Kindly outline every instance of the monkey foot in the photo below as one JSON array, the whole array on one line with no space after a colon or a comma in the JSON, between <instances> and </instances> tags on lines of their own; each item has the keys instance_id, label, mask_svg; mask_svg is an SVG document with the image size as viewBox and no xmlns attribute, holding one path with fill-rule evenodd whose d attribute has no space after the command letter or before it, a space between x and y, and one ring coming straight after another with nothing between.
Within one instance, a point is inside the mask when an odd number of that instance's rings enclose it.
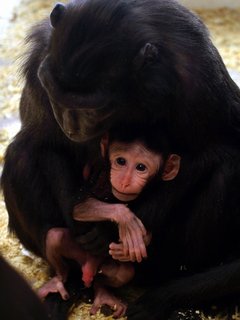
<instances>
[{"instance_id":1,"label":"monkey foot","mask_svg":"<svg viewBox=\"0 0 240 320\"><path fill-rule=\"evenodd\" d=\"M95 296L93 304L90 310L91 315L95 315L100 308L105 305L110 307L113 312L112 316L115 318L119 318L125 315L127 307L122 301L111 293L104 287L96 283L95 288Z\"/></svg>"},{"instance_id":2,"label":"monkey foot","mask_svg":"<svg viewBox=\"0 0 240 320\"><path fill-rule=\"evenodd\" d=\"M67 300L69 299L69 295L66 289L65 288L63 281L58 278L60 277L55 276L47 282L41 287L37 290L37 293L40 298L40 299L44 299L49 293L56 293L58 292L61 296L63 300Z\"/></svg>"}]
</instances>

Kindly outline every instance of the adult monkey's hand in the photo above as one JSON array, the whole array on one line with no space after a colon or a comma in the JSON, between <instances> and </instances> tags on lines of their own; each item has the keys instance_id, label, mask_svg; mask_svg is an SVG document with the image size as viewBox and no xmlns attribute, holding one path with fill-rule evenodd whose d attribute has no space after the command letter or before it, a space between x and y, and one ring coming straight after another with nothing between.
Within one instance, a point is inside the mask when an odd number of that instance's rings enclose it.
<instances>
[{"instance_id":1,"label":"adult monkey's hand","mask_svg":"<svg viewBox=\"0 0 240 320\"><path fill-rule=\"evenodd\" d=\"M78 204L74 207L73 214L73 218L78 221L86 222L107 221L111 221L117 223L119 231L119 237L124 249L125 255L129 255L131 257L131 261L136 261L140 262L142 259L147 257L147 253L145 244L143 238L146 234L146 230L140 219L138 219L130 209L126 205L122 204L109 204L98 200L93 198L89 198L83 202Z\"/></svg>"}]
</instances>

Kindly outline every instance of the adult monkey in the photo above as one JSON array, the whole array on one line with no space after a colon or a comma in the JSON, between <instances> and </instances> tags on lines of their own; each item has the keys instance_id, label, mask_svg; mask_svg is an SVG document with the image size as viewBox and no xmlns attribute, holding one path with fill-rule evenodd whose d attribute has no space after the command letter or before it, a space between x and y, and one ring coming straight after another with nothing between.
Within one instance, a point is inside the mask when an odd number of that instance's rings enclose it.
<instances>
[{"instance_id":1,"label":"adult monkey","mask_svg":"<svg viewBox=\"0 0 240 320\"><path fill-rule=\"evenodd\" d=\"M178 181L171 188L159 190L159 194L146 194L146 200L136 213L145 224L153 225L153 240L159 249L157 258L152 266L158 271L158 287L149 292L134 306L130 305L128 313L129 319L159 319L172 309L179 306L188 305L239 292L240 270L240 248L236 233L239 229L239 212L240 160L239 143L240 95L239 90L229 76L219 55L209 39L207 30L198 18L176 2L163 0L89 0L72 2L66 6L57 5L51 15L52 28L47 20L34 30L30 38L32 48L24 66L26 81L21 102L22 129L8 149L2 179L2 183L10 220L10 226L24 245L44 257L44 240L47 232L51 227L71 225L69 214L72 210L73 198L82 178L82 168L96 152L94 148L100 136L117 122L124 123L126 128L134 123L147 123L150 129L164 124L172 138L175 150L182 155L182 166ZM191 275L174 280L178 275L179 265L186 265ZM166 281L161 286L161 277ZM78 205L75 210L82 209Z\"/></svg>"},{"instance_id":2,"label":"adult monkey","mask_svg":"<svg viewBox=\"0 0 240 320\"><path fill-rule=\"evenodd\" d=\"M0 314L2 319L6 319L13 320L18 319L27 320L32 319L41 320L45 320L49 319L47 316L47 310L44 310L44 308L40 301L23 278L0 256L0 271L1 289L3 293L2 298L0 304ZM11 305L11 308L8 306Z\"/></svg>"}]
</instances>

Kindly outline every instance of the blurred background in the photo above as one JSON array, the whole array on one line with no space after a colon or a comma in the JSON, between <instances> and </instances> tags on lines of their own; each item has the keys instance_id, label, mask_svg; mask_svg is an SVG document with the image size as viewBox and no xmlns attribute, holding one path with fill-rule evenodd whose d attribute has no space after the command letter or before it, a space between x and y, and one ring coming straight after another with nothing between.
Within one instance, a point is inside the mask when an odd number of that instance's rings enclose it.
<instances>
[{"instance_id":1,"label":"blurred background","mask_svg":"<svg viewBox=\"0 0 240 320\"><path fill-rule=\"evenodd\" d=\"M188 7L193 8L204 8L208 9L215 8L223 7L236 8L240 6L240 4L239 0L180 0L180 2Z\"/></svg>"},{"instance_id":2,"label":"blurred background","mask_svg":"<svg viewBox=\"0 0 240 320\"><path fill-rule=\"evenodd\" d=\"M48 0L9 0L2 1L0 9L0 122L0 171L3 163L4 154L6 147L20 128L18 117L18 106L23 84L20 78L18 69L20 58L24 50L24 37L33 24L49 15L56 1ZM197 12L209 28L212 40L215 45L218 49L234 81L240 86L240 0L181 0L181 2L194 11ZM33 288L38 288L48 277L47 268L43 261L25 251L14 237L8 234L7 227L7 215L1 193L0 196L0 251L7 260L20 271L25 278L29 281ZM96 317L90 317L88 312L89 305L84 304L79 307L74 309L70 318L71 320L82 319L86 320L91 319L113 319L110 317L104 317L98 314ZM211 319L215 318L220 319L221 317L215 309L216 316L203 314L200 310L192 311L198 314L200 318ZM240 320L240 314L236 306L229 317L236 320ZM189 319L189 314L185 316L182 313L180 319Z\"/></svg>"}]
</instances>

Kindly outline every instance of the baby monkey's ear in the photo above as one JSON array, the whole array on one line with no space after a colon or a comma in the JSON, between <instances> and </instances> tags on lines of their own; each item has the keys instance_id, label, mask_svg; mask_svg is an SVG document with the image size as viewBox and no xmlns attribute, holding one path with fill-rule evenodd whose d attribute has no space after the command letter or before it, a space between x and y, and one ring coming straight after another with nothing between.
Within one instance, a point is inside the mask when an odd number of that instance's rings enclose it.
<instances>
[{"instance_id":1,"label":"baby monkey's ear","mask_svg":"<svg viewBox=\"0 0 240 320\"><path fill-rule=\"evenodd\" d=\"M179 155L175 154L171 154L167 159L165 163L165 165L162 176L162 180L167 181L173 180L177 175L179 171L180 167L181 158Z\"/></svg>"}]
</instances>

